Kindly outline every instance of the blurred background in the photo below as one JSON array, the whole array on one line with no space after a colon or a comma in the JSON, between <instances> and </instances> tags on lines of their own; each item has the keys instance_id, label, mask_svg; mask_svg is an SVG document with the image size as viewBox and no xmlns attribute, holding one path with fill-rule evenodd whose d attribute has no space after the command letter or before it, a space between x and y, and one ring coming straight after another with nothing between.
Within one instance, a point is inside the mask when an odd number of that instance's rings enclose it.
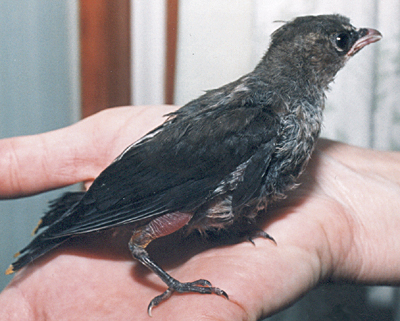
<instances>
[{"instance_id":1,"label":"blurred background","mask_svg":"<svg viewBox=\"0 0 400 321\"><path fill-rule=\"evenodd\" d=\"M360 146L386 150L400 150L400 2L396 0L338 0L334 2L325 0L268 0L151 0L18 0L0 1L0 138L35 134L66 126L103 109L123 105L140 105L170 103L181 105L211 89L232 81L253 69L267 48L270 34L284 22L300 15L338 13L348 16L355 26L377 28L384 36L382 41L366 48L352 59L338 75L328 94L323 136ZM266 320L400 320L399 291L393 287L370 287L328 284L312 291L290 308ZM30 240L30 233L45 209L48 201L60 194L60 190L18 200L4 200L0 202L0 271L5 270L12 259L12 255ZM11 278L0 275L0 288L4 287Z\"/></svg>"}]
</instances>

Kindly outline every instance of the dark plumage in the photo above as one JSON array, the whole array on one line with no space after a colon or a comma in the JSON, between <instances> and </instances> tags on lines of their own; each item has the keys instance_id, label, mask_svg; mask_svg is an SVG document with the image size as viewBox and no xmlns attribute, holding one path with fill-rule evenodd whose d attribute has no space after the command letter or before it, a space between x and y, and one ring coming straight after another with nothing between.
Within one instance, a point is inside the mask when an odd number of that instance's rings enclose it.
<instances>
[{"instance_id":1,"label":"dark plumage","mask_svg":"<svg viewBox=\"0 0 400 321\"><path fill-rule=\"evenodd\" d=\"M237 80L222 87L208 92L171 114L163 124L126 149L110 166L101 173L87 192L69 193L54 202L39 224L38 229L46 228L21 251L22 256L8 268L7 273L16 271L75 235L136 223L129 246L133 256L160 276L167 285L169 289L150 303L149 311L162 300L169 297L173 291L211 293L227 296L225 292L202 280L191 283L180 283L158 267L144 249L154 239L171 233L183 227L189 231L228 228L234 223L249 221L271 201L283 197L286 191L293 187L308 161L320 131L325 98L324 91L348 59L366 45L379 40L382 36L375 29L356 29L350 24L348 19L339 15L301 16L274 31L268 51L253 71Z\"/></svg>"}]
</instances>

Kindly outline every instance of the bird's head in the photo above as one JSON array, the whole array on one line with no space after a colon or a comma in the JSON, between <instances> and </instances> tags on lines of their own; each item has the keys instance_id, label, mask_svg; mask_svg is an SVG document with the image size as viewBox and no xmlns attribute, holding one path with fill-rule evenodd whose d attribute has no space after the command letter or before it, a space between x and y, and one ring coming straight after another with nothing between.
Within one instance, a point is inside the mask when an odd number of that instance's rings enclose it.
<instances>
[{"instance_id":1,"label":"bird's head","mask_svg":"<svg viewBox=\"0 0 400 321\"><path fill-rule=\"evenodd\" d=\"M270 68L274 66L281 70L284 76L297 78L296 75L307 79L324 88L331 82L336 74L344 65L348 59L367 45L380 40L382 36L380 32L374 29L362 28L358 29L351 25L349 19L340 15L321 15L317 16L307 16L299 17L287 23L278 29L272 34L270 47L265 57Z\"/></svg>"}]
</instances>

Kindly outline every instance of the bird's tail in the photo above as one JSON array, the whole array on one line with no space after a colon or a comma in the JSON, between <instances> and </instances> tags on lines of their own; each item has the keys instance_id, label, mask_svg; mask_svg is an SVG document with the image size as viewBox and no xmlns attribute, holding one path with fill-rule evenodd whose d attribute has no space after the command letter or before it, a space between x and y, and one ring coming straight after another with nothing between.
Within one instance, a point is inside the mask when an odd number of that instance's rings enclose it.
<instances>
[{"instance_id":1,"label":"bird's tail","mask_svg":"<svg viewBox=\"0 0 400 321\"><path fill-rule=\"evenodd\" d=\"M40 240L41 236L40 234L38 237L34 239L31 243L19 252L14 255L14 257L19 257L16 261L9 266L5 273L6 275L11 274L17 271L26 265L32 262L38 258L61 244L71 236L66 236L58 238L46 240Z\"/></svg>"},{"instance_id":2,"label":"bird's tail","mask_svg":"<svg viewBox=\"0 0 400 321\"><path fill-rule=\"evenodd\" d=\"M38 235L24 248L13 256L19 258L12 264L8 268L5 273L10 274L17 271L23 267L54 248L58 246L65 241L70 238L70 236L54 237L48 237L47 229L44 232ZM40 220L38 226L34 229L33 234L36 234L38 230L51 225L59 219L69 210L79 203L85 193L83 192L69 192L50 203L50 208Z\"/></svg>"},{"instance_id":3,"label":"bird's tail","mask_svg":"<svg viewBox=\"0 0 400 321\"><path fill-rule=\"evenodd\" d=\"M32 235L35 235L39 229L43 228L52 224L56 221L64 214L70 209L77 205L84 196L85 192L81 191L82 192L68 192L64 194L60 197L50 202L49 209L39 221L35 229L33 230Z\"/></svg>"}]
</instances>

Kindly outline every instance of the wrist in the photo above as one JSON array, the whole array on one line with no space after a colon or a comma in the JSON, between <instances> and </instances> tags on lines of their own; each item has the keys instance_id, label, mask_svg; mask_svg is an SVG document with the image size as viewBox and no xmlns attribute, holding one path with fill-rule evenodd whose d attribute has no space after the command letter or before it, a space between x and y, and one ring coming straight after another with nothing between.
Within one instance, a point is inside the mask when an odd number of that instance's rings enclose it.
<instances>
[{"instance_id":1,"label":"wrist","mask_svg":"<svg viewBox=\"0 0 400 321\"><path fill-rule=\"evenodd\" d=\"M333 252L336 257L333 273L334 278L371 283L387 284L400 281L400 241L397 234L400 229L400 154L395 152L387 152L370 150L325 140L321 140L317 150L321 155L318 166L318 179L324 188L324 192L337 201L343 208L341 215L344 223L338 230L329 232L332 227L326 227L331 236L329 243L334 245L340 242L344 245L339 252Z\"/></svg>"}]
</instances>

